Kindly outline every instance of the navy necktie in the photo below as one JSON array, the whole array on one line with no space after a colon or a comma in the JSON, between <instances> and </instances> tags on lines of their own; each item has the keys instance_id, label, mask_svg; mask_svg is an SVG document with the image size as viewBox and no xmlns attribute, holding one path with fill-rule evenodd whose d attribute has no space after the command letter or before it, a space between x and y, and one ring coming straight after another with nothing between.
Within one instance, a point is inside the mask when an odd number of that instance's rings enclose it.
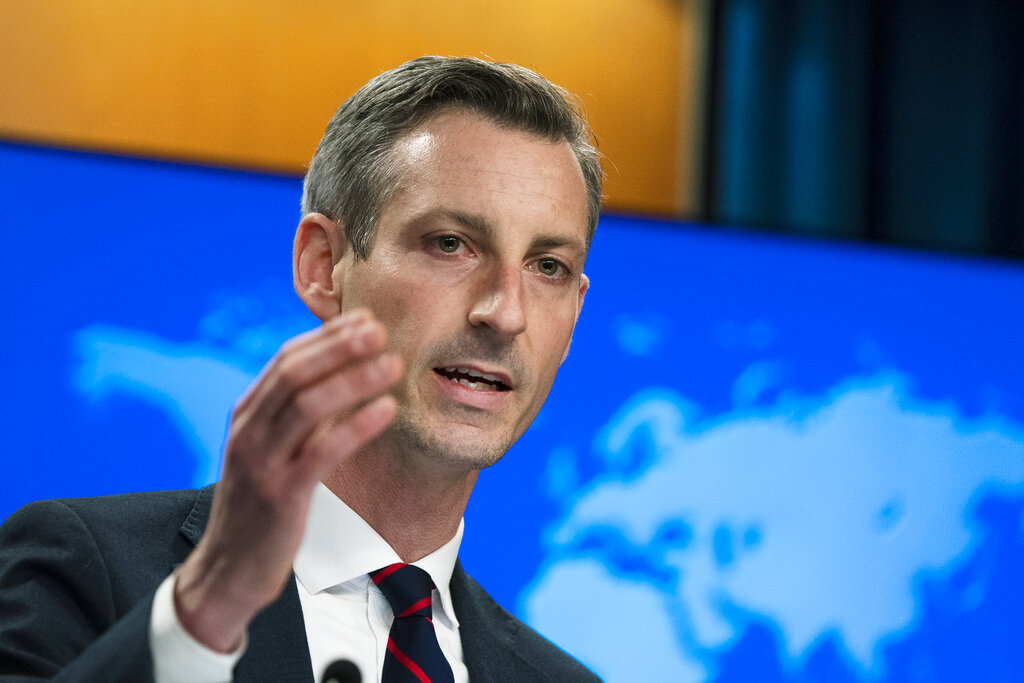
<instances>
[{"instance_id":1,"label":"navy necktie","mask_svg":"<svg viewBox=\"0 0 1024 683\"><path fill-rule=\"evenodd\" d=\"M439 646L432 621L431 591L433 583L428 573L412 565L396 563L374 572L370 576L389 602L395 617L390 631L382 678L383 683L454 683L452 671Z\"/></svg>"}]
</instances>

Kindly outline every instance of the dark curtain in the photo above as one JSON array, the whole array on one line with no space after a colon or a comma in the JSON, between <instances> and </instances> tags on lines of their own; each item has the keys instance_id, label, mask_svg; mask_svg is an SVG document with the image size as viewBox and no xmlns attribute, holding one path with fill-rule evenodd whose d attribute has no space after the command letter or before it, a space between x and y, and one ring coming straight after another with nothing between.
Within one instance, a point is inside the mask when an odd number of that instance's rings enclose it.
<instances>
[{"instance_id":1,"label":"dark curtain","mask_svg":"<svg viewBox=\"0 0 1024 683\"><path fill-rule=\"evenodd\" d=\"M1024 258L1024 4L1021 0L795 0L715 0L713 24L714 35L704 216L708 220L798 233L871 240L957 251Z\"/></svg>"}]
</instances>

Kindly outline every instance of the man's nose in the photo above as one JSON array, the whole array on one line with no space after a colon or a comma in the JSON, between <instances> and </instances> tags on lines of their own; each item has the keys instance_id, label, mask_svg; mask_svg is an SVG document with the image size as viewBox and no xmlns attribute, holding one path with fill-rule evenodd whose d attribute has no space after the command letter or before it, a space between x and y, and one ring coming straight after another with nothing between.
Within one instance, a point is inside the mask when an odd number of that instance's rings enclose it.
<instances>
[{"instance_id":1,"label":"man's nose","mask_svg":"<svg viewBox=\"0 0 1024 683\"><path fill-rule=\"evenodd\" d=\"M514 266L495 266L495 268L483 278L469 315L469 322L475 326L486 326L503 336L513 337L525 331L527 322L522 299L523 273L521 268Z\"/></svg>"}]
</instances>

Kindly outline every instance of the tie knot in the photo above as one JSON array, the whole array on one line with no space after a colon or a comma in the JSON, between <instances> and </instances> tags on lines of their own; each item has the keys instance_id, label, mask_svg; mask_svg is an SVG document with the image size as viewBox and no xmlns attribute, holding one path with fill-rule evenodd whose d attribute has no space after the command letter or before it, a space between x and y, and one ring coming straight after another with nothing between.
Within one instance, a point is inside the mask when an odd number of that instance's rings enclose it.
<instances>
[{"instance_id":1,"label":"tie knot","mask_svg":"<svg viewBox=\"0 0 1024 683\"><path fill-rule=\"evenodd\" d=\"M414 565L395 563L369 574L389 602L396 619L413 616L431 617L431 593L433 582L428 573Z\"/></svg>"}]
</instances>

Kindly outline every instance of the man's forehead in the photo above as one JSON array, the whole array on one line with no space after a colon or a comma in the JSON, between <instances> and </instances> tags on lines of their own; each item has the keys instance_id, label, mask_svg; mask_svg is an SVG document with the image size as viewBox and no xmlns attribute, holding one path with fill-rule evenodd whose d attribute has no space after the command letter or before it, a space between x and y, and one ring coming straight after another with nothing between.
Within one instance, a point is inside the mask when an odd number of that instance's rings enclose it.
<instances>
[{"instance_id":1,"label":"man's forehead","mask_svg":"<svg viewBox=\"0 0 1024 683\"><path fill-rule=\"evenodd\" d=\"M470 110L450 110L415 127L396 142L392 150L395 173L392 200L417 194L428 186L441 189L460 188L460 193L446 196L444 201L424 204L416 208L417 212L446 218L482 233L491 234L493 230L482 207L474 204L488 194L496 196L506 191L518 194L520 200L534 206L548 206L553 220L559 228L544 240L566 242L565 232L579 233L579 242L585 246L588 223L588 206L586 185L578 161L567 141L553 142L526 131L501 125ZM567 232L562 227L579 222L578 230L574 224Z\"/></svg>"},{"instance_id":2,"label":"man's forehead","mask_svg":"<svg viewBox=\"0 0 1024 683\"><path fill-rule=\"evenodd\" d=\"M439 149L460 148L464 160L468 160L474 152L481 159L488 158L489 153L497 152L491 143L497 138L518 139L522 144L515 147L532 147L537 143L553 148L562 148L572 159L577 170L580 166L567 139L552 139L521 127L506 124L470 108L458 107L446 107L418 123L400 136L391 149L410 162L422 160ZM542 163L541 167L551 165ZM582 169L580 175L582 181Z\"/></svg>"}]
</instances>

